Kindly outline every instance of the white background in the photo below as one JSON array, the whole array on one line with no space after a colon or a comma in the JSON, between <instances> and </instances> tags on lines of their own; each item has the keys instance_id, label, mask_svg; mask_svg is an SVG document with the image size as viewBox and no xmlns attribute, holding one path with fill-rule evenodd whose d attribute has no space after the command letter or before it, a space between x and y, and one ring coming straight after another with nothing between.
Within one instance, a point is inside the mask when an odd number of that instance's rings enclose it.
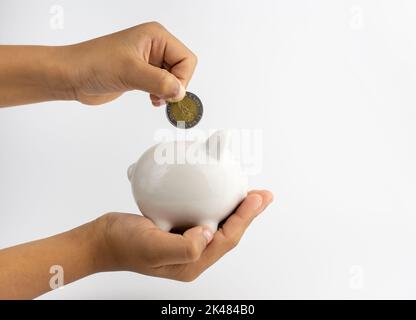
<instances>
[{"instance_id":1,"label":"white background","mask_svg":"<svg viewBox=\"0 0 416 320\"><path fill-rule=\"evenodd\" d=\"M251 188L271 188L277 200L251 227L238 247L192 283L182 283L129 273L97 274L45 295L42 298L167 298L416 298L415 226L416 222L416 109L415 81L416 77L416 2L411 0L323 1L198 1L192 0L162 1L0 0L0 44L69 44L106 34L147 21L158 20L193 50L199 56L199 64L189 88L200 96L205 106L205 114L199 128L264 128L263 171L250 179ZM137 212L126 176L126 169L153 141L155 130L170 127L162 110L151 108L146 93L132 92L109 104L98 108L85 107L75 102L53 102L0 110L0 248L58 233L86 222L108 211ZM64 29L51 29L52 5L60 5L64 10Z\"/></svg>"}]
</instances>

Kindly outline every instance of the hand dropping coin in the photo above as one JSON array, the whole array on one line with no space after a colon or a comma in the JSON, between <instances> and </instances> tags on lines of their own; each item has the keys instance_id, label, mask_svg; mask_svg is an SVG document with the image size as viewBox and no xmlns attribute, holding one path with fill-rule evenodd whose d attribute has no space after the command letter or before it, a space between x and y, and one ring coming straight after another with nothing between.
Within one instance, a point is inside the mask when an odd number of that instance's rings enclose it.
<instances>
[{"instance_id":1,"label":"hand dropping coin","mask_svg":"<svg viewBox=\"0 0 416 320\"><path fill-rule=\"evenodd\" d=\"M203 113L203 107L202 103L198 97L194 94L190 92L186 92L185 98L180 101L176 102L168 102L166 108L166 114L168 119L171 124L178 128L187 129L191 128L198 124L202 117Z\"/></svg>"}]
</instances>

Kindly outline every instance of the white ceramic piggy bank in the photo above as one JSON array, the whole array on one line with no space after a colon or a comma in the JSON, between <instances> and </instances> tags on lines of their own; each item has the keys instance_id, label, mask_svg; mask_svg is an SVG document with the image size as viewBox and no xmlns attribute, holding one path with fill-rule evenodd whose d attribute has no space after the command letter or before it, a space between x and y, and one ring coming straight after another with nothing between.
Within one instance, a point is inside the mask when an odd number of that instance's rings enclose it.
<instances>
[{"instance_id":1,"label":"white ceramic piggy bank","mask_svg":"<svg viewBox=\"0 0 416 320\"><path fill-rule=\"evenodd\" d=\"M241 168L239 163L235 161L229 147L230 134L226 131L217 131L205 142L186 141L176 141L163 143L153 146L142 155L139 160L128 168L128 177L131 183L134 197L137 204L143 215L149 218L162 230L169 231L173 228L186 228L198 225L208 226L214 233L217 229L219 222L229 215L247 195L247 178Z\"/></svg>"}]
</instances>

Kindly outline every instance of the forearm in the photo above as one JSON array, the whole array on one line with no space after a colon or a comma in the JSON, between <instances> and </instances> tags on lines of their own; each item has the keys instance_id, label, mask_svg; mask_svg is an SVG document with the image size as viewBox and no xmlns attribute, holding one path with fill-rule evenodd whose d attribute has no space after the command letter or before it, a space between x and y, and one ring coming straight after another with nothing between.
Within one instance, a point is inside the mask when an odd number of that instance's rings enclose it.
<instances>
[{"instance_id":1,"label":"forearm","mask_svg":"<svg viewBox=\"0 0 416 320\"><path fill-rule=\"evenodd\" d=\"M96 230L95 222L91 222L69 231L44 239L23 244L6 249L0 250L0 299L31 299L40 295L52 289L50 282L53 276L50 272L52 266L57 266L62 267L64 285L89 275L98 271L98 264L97 257L98 253L97 246L99 233Z\"/></svg>"},{"instance_id":2,"label":"forearm","mask_svg":"<svg viewBox=\"0 0 416 320\"><path fill-rule=\"evenodd\" d=\"M53 100L69 100L74 98L69 85L67 77L68 70L65 61L69 62L69 57L66 57L67 53L66 47L40 46L0 46L0 107L11 106Z\"/></svg>"}]
</instances>

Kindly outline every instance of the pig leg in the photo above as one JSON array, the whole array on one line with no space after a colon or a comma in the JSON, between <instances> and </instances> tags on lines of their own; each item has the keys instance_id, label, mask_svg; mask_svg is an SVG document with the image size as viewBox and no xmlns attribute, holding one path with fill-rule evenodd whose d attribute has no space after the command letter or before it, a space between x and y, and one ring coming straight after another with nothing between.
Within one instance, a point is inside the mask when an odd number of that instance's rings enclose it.
<instances>
[{"instance_id":1,"label":"pig leg","mask_svg":"<svg viewBox=\"0 0 416 320\"><path fill-rule=\"evenodd\" d=\"M169 222L165 220L161 219L152 219L152 220L156 226L160 228L162 230L168 232L172 229L172 224Z\"/></svg>"},{"instance_id":2,"label":"pig leg","mask_svg":"<svg viewBox=\"0 0 416 320\"><path fill-rule=\"evenodd\" d=\"M218 222L216 221L210 220L206 220L204 221L200 221L202 222L197 225L207 226L205 227L208 227L214 234L217 231L218 227Z\"/></svg>"}]
</instances>

